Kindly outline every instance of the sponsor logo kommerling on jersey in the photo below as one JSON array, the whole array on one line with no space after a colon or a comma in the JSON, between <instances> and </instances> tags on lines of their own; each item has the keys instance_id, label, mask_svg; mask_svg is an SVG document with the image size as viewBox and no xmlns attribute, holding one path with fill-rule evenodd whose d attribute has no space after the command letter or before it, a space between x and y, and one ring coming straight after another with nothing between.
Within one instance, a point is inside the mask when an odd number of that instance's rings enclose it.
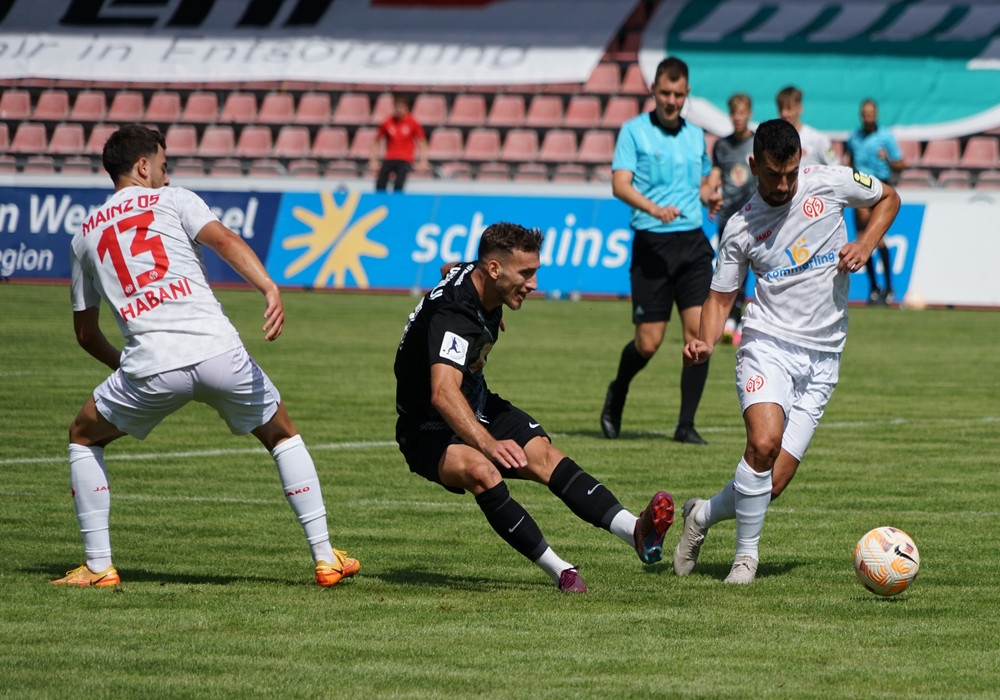
<instances>
[{"instance_id":1,"label":"sponsor logo kommerling on jersey","mask_svg":"<svg viewBox=\"0 0 1000 700\"><path fill-rule=\"evenodd\" d=\"M774 270L766 273L765 278L774 279L797 274L813 268L829 265L836 264L836 254L832 252L823 255L811 256L807 246L807 239L803 237L790 247L784 250L793 266Z\"/></svg>"},{"instance_id":2,"label":"sponsor logo kommerling on jersey","mask_svg":"<svg viewBox=\"0 0 1000 700\"><path fill-rule=\"evenodd\" d=\"M741 53L785 53L845 54L858 56L927 57L958 59L973 59L984 53L998 33L993 4L977 0L943 0L933 3L938 11L919 11L924 2L875 0L863 3L852 0L831 1L781 0L750 2L743 0L689 0L677 15L667 32L667 42L671 53L682 55L695 51L737 51Z\"/></svg>"}]
</instances>

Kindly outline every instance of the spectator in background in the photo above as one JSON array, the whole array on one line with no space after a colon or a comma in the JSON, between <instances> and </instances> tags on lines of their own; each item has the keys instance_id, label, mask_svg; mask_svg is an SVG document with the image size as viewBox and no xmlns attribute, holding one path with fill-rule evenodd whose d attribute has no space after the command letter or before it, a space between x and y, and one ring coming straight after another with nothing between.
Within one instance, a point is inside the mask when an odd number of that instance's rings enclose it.
<instances>
[{"instance_id":1,"label":"spectator in background","mask_svg":"<svg viewBox=\"0 0 1000 700\"><path fill-rule=\"evenodd\" d=\"M878 115L876 103L871 99L864 99L861 104L861 125L851 133L846 143L845 161L857 171L876 177L884 182L895 182L906 165L896 139L887 129L879 127L877 121ZM890 250L881 238L878 244L878 252L883 266L885 282L881 288L877 282L875 264L872 259L867 260L866 269L870 284L869 304L888 305L893 299ZM863 234L871 215L871 209L854 209L854 216L858 237Z\"/></svg>"},{"instance_id":2,"label":"spectator in background","mask_svg":"<svg viewBox=\"0 0 1000 700\"><path fill-rule=\"evenodd\" d=\"M801 117L803 109L802 101L803 97L802 91L792 85L780 90L776 97L777 108L780 118L792 124L798 132L800 137L802 152L800 167L805 167L811 165L837 165L837 158L832 148L830 139L819 131L803 123Z\"/></svg>"},{"instance_id":3,"label":"spectator in background","mask_svg":"<svg viewBox=\"0 0 1000 700\"><path fill-rule=\"evenodd\" d=\"M624 406L631 379L644 368L661 344L675 302L682 320L685 343L697 337L701 312L711 281L714 252L703 230L702 204L707 205L712 215L720 209L722 197L709 183L710 165L703 130L680 117L689 91L688 66L678 58L670 57L659 63L651 87L656 109L627 121L619 131L612 164L612 194L631 207L630 225L634 232L630 275L635 336L622 350L616 378L609 385L600 419L602 431L607 438L618 438ZM681 378L681 408L673 439L682 443L706 444L694 427L694 417L707 379L708 365L683 367Z\"/></svg>"},{"instance_id":4,"label":"spectator in background","mask_svg":"<svg viewBox=\"0 0 1000 700\"><path fill-rule=\"evenodd\" d=\"M723 246L722 235L728 221L754 193L757 182L749 167L749 159L753 152L754 134L748 125L752 115L752 100L746 93L736 93L727 101L733 128L732 134L716 142L712 155L712 170L710 175L713 191L721 185L722 206L717 219L719 238L719 249ZM737 290L737 296L723 331L722 342L737 345L741 343L742 329L741 318L746 297L745 284Z\"/></svg>"},{"instance_id":5,"label":"spectator in background","mask_svg":"<svg viewBox=\"0 0 1000 700\"><path fill-rule=\"evenodd\" d=\"M404 95L395 93L393 114L381 124L371 147L370 158L370 167L372 171L378 171L375 187L376 191L386 191L390 176L393 176L393 192L401 192L404 188L408 173L414 168L415 150L419 150L416 166L417 170L422 171L428 167L428 145L424 130L409 111L409 99ZM378 164L378 152L383 139L386 143L385 154L380 168Z\"/></svg>"}]
</instances>

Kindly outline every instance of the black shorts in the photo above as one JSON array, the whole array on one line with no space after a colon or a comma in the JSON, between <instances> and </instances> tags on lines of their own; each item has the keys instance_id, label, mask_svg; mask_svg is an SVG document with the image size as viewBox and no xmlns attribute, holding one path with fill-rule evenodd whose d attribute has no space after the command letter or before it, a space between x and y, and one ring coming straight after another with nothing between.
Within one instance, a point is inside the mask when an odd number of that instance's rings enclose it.
<instances>
[{"instance_id":1,"label":"black shorts","mask_svg":"<svg viewBox=\"0 0 1000 700\"><path fill-rule=\"evenodd\" d=\"M400 417L396 425L396 441L411 471L455 493L464 493L464 489L441 485L439 466L444 452L451 444L465 444L450 428L441 429L436 427L421 428ZM529 415L495 394L489 393L487 400L483 425L496 440L512 439L523 448L533 439L540 436L550 439L544 429ZM495 465L502 478L523 478L518 470Z\"/></svg>"},{"instance_id":2,"label":"black shorts","mask_svg":"<svg viewBox=\"0 0 1000 700\"><path fill-rule=\"evenodd\" d=\"M667 234L642 231L634 231L630 274L633 314L633 324L670 321L672 307L675 302L679 311L702 305L708 296L712 277L714 252L703 230L696 230Z\"/></svg>"}]
</instances>

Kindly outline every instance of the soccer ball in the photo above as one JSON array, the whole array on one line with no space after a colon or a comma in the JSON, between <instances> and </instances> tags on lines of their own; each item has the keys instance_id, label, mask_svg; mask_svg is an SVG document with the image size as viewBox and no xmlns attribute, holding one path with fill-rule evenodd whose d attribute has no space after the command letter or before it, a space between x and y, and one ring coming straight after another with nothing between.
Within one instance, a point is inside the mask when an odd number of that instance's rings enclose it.
<instances>
[{"instance_id":1,"label":"soccer ball","mask_svg":"<svg viewBox=\"0 0 1000 700\"><path fill-rule=\"evenodd\" d=\"M920 560L918 549L913 541L904 531L891 527L878 527L866 533L857 543L854 558L854 566L858 579L866 589L880 596L892 596L903 592L915 578L919 570Z\"/></svg>"}]
</instances>

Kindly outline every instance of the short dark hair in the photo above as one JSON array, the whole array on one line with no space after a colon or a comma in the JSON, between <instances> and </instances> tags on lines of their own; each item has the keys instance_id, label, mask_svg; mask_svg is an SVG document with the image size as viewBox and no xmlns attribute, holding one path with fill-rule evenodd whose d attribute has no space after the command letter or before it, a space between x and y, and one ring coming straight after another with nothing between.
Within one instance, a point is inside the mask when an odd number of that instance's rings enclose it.
<instances>
[{"instance_id":1,"label":"short dark hair","mask_svg":"<svg viewBox=\"0 0 1000 700\"><path fill-rule=\"evenodd\" d=\"M489 226L484 230L479 243L478 256L479 261L483 262L492 255L499 253L509 256L516 250L531 253L540 252L543 236L542 232L536 228L529 229L514 223L504 222L499 222Z\"/></svg>"},{"instance_id":2,"label":"short dark hair","mask_svg":"<svg viewBox=\"0 0 1000 700\"><path fill-rule=\"evenodd\" d=\"M160 132L138 124L122 126L110 136L104 146L102 154L102 165L111 178L115 183L119 178L129 174L137 161L143 157L151 158L157 154L159 147L166 147L164 136Z\"/></svg>"},{"instance_id":3,"label":"short dark hair","mask_svg":"<svg viewBox=\"0 0 1000 700\"><path fill-rule=\"evenodd\" d=\"M753 149L754 160L762 163L765 152L777 163L784 163L801 151L801 144L798 132L793 125L783 119L772 119L759 124L755 134Z\"/></svg>"},{"instance_id":4,"label":"short dark hair","mask_svg":"<svg viewBox=\"0 0 1000 700\"><path fill-rule=\"evenodd\" d=\"M780 110L783 105L793 103L797 104L802 102L803 94L801 90L794 86L787 86L778 92L776 96L776 102Z\"/></svg>"},{"instance_id":5,"label":"short dark hair","mask_svg":"<svg viewBox=\"0 0 1000 700\"><path fill-rule=\"evenodd\" d=\"M660 62L656 69L653 82L654 84L658 82L662 75L666 75L669 80L674 81L678 80L682 78L689 83L689 72L687 64L679 58L673 57L668 57Z\"/></svg>"}]
</instances>

